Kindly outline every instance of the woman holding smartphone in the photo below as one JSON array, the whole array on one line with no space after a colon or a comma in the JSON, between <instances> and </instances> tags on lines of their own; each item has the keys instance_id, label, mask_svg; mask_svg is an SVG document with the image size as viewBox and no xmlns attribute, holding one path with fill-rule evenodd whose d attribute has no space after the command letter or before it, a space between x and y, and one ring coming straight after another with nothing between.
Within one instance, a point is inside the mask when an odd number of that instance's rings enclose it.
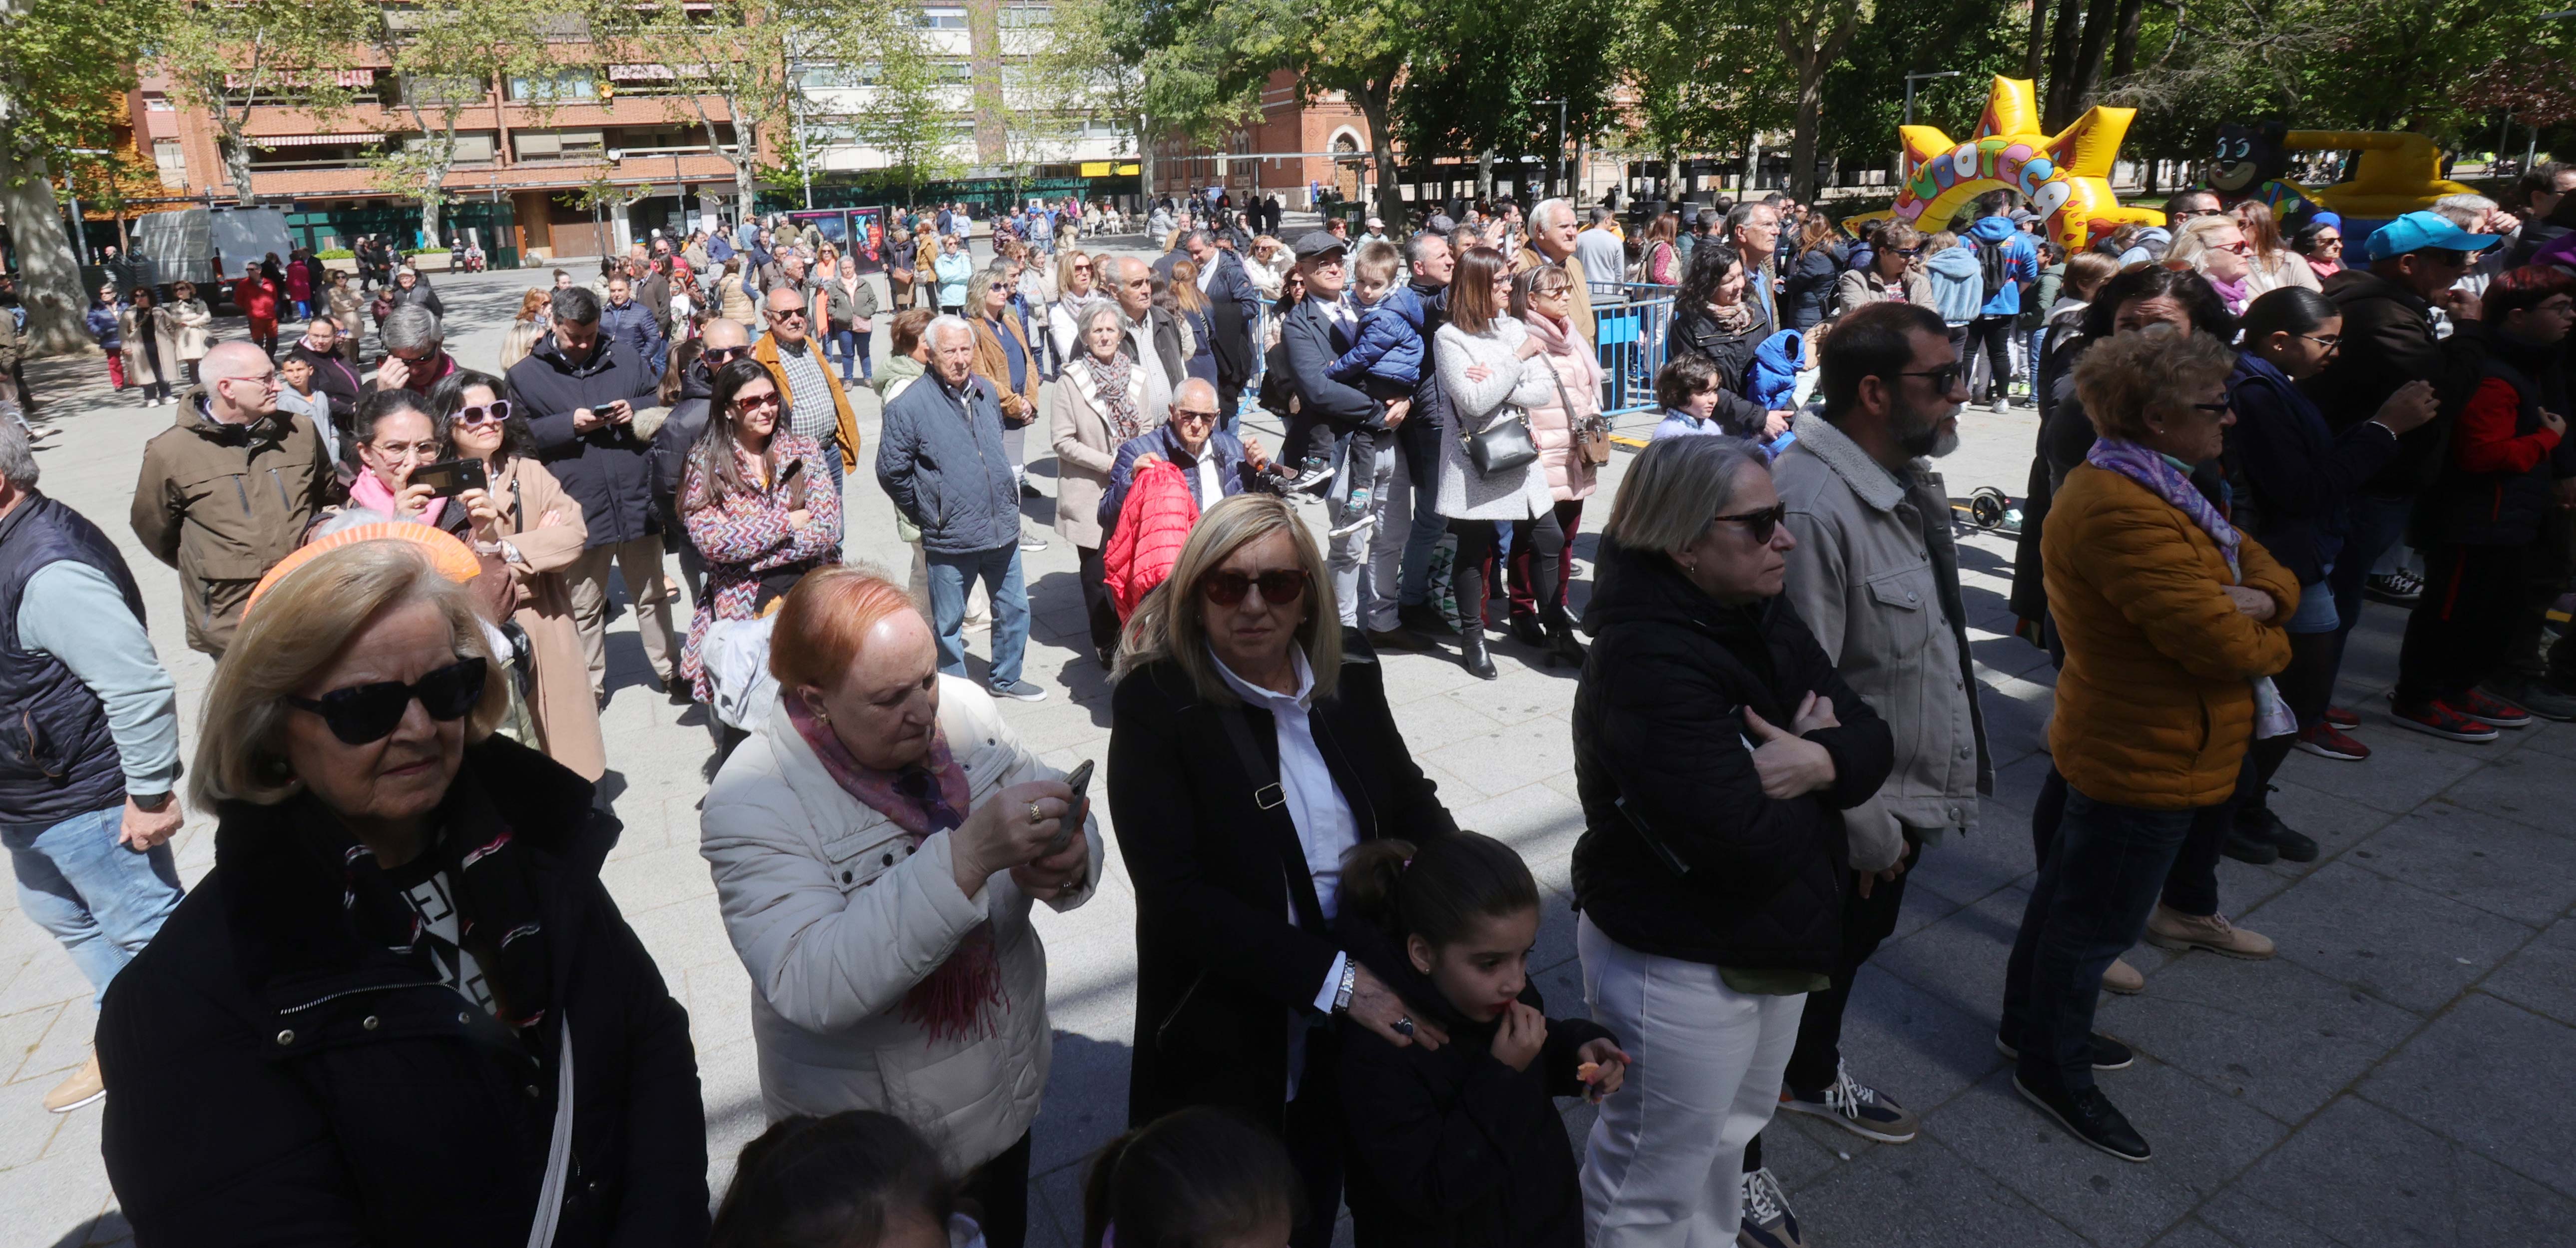
<instances>
[{"instance_id":1,"label":"woman holding smartphone","mask_svg":"<svg viewBox=\"0 0 2576 1248\"><path fill-rule=\"evenodd\" d=\"M678 506L687 536L705 561L706 585L698 599L679 668L698 702L711 702L701 651L709 627L719 619L752 619L762 582L789 579L810 569L841 562L841 500L828 472L819 467L821 450L813 439L780 427L783 414L780 392L767 368L755 360L737 357L716 374L708 401L707 422L684 468Z\"/></svg>"},{"instance_id":2,"label":"woman holding smartphone","mask_svg":"<svg viewBox=\"0 0 2576 1248\"><path fill-rule=\"evenodd\" d=\"M710 864L728 932L749 973L763 1105L769 1119L877 1109L935 1138L948 1174L961 1174L990 1248L1019 1248L1026 1240L1030 1129L1050 1067L1045 950L1029 919L1035 902L1066 912L1090 899L1102 867L1098 828L1069 787L1019 739L977 681L940 675L932 629L900 585L871 570L835 566L804 575L773 617L770 663L780 691L763 724L726 761L703 801L701 851Z\"/></svg>"}]
</instances>

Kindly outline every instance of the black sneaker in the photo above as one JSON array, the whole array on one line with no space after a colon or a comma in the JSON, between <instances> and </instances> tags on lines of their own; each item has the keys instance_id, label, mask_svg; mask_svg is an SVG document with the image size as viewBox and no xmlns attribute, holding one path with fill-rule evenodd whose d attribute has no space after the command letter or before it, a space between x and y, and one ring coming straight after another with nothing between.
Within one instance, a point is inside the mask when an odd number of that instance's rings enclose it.
<instances>
[{"instance_id":1,"label":"black sneaker","mask_svg":"<svg viewBox=\"0 0 2576 1248\"><path fill-rule=\"evenodd\" d=\"M2125 1044L2098 1032L2089 1034L2090 1064L2095 1071L2114 1071L2126 1069L2134 1064L2134 1052ZM1996 1051L2009 1060L2018 1060L2017 1048L1998 1034L1995 1043Z\"/></svg>"},{"instance_id":2,"label":"black sneaker","mask_svg":"<svg viewBox=\"0 0 2576 1248\"><path fill-rule=\"evenodd\" d=\"M1319 458L1310 458L1286 487L1289 492L1320 495L1321 491L1332 482L1336 475L1335 471L1329 461Z\"/></svg>"},{"instance_id":3,"label":"black sneaker","mask_svg":"<svg viewBox=\"0 0 2576 1248\"><path fill-rule=\"evenodd\" d=\"M1442 615L1437 608L1426 602L1399 606L1398 616L1400 625L1420 633L1430 635L1454 635L1457 631Z\"/></svg>"},{"instance_id":4,"label":"black sneaker","mask_svg":"<svg viewBox=\"0 0 2576 1248\"><path fill-rule=\"evenodd\" d=\"M2319 847L2316 841L2289 828L2278 815L2266 808L2251 823L2240 821L2237 828L2238 836L2262 842L2276 850L2278 859L2299 863L2313 862L2319 855Z\"/></svg>"},{"instance_id":5,"label":"black sneaker","mask_svg":"<svg viewBox=\"0 0 2576 1248\"><path fill-rule=\"evenodd\" d=\"M2390 574L2369 576L2365 579L2364 594L2368 598L2388 604L2411 607L2420 599L2424 585L2421 578L2409 570L2401 569Z\"/></svg>"},{"instance_id":6,"label":"black sneaker","mask_svg":"<svg viewBox=\"0 0 2576 1248\"><path fill-rule=\"evenodd\" d=\"M2241 824L2231 824L2220 849L2224 856L2253 865L2268 865L2278 860L2281 855L2274 845L2253 835Z\"/></svg>"},{"instance_id":7,"label":"black sneaker","mask_svg":"<svg viewBox=\"0 0 2576 1248\"><path fill-rule=\"evenodd\" d=\"M696 701L692 682L674 673L663 682L663 687L672 705L685 707L695 705Z\"/></svg>"},{"instance_id":8,"label":"black sneaker","mask_svg":"<svg viewBox=\"0 0 2576 1248\"><path fill-rule=\"evenodd\" d=\"M2152 1158L2152 1149L2116 1107L2095 1087L2072 1093L2044 1094L2034 1090L2016 1076L2013 1087L2025 1098L2082 1141L2106 1153L2126 1161L2142 1163Z\"/></svg>"}]
</instances>

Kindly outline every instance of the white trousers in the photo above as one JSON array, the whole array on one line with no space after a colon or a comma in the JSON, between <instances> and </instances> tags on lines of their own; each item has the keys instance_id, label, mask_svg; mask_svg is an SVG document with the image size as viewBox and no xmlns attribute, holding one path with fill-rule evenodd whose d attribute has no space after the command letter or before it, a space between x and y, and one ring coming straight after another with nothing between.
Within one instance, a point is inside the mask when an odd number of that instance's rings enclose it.
<instances>
[{"instance_id":1,"label":"white trousers","mask_svg":"<svg viewBox=\"0 0 2576 1248\"><path fill-rule=\"evenodd\" d=\"M1343 625L1383 632L1397 627L1397 593L1400 583L1400 561L1412 519L1411 484L1395 433L1356 434L1348 451L1347 468L1331 490L1337 505L1327 510L1332 526L1339 527L1348 521L1340 502L1355 487L1372 491L1368 512L1373 522L1329 541L1327 561Z\"/></svg>"},{"instance_id":2,"label":"white trousers","mask_svg":"<svg viewBox=\"0 0 2576 1248\"><path fill-rule=\"evenodd\" d=\"M1587 1142L1580 1178L1588 1242L1596 1248L1733 1248L1739 1230L1742 1149L1773 1117L1806 996L1746 995L1727 988L1715 966L1644 954L1620 945L1594 926L1587 915L1578 922L1578 948L1591 1017L1614 1033L1635 1061L1620 1092L1605 1100Z\"/></svg>"}]
</instances>

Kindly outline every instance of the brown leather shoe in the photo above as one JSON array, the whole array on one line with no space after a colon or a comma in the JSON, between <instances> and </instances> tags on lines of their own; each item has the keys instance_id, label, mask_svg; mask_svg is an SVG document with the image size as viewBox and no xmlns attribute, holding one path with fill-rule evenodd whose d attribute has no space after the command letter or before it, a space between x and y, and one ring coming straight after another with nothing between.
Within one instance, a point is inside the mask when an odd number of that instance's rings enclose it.
<instances>
[{"instance_id":1,"label":"brown leather shoe","mask_svg":"<svg viewBox=\"0 0 2576 1248\"><path fill-rule=\"evenodd\" d=\"M2108 991L2123 995L2134 995L2143 991L2145 984L2142 973L2122 959L2116 958L2103 975L2101 987Z\"/></svg>"},{"instance_id":2,"label":"brown leather shoe","mask_svg":"<svg viewBox=\"0 0 2576 1248\"><path fill-rule=\"evenodd\" d=\"M2191 916L2159 904L2151 914L2146 931L2147 943L2177 952L2200 949L2243 960L2262 960L2274 957L2275 943L2267 937L2236 927L2222 914Z\"/></svg>"}]
</instances>

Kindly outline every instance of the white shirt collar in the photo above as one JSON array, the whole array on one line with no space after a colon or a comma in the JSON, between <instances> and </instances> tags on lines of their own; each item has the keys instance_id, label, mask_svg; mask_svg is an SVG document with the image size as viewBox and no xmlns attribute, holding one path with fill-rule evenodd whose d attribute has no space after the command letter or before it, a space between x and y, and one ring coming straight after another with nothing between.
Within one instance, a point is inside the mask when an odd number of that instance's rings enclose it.
<instances>
[{"instance_id":1,"label":"white shirt collar","mask_svg":"<svg viewBox=\"0 0 2576 1248\"><path fill-rule=\"evenodd\" d=\"M1298 689L1293 693L1283 693L1253 684L1237 674L1218 657L1212 647L1207 648L1208 656L1230 688L1248 702L1257 702L1276 708L1283 704L1292 704L1301 711L1308 709L1314 686L1313 671L1301 646L1291 643L1290 650L1298 681Z\"/></svg>"}]
</instances>

